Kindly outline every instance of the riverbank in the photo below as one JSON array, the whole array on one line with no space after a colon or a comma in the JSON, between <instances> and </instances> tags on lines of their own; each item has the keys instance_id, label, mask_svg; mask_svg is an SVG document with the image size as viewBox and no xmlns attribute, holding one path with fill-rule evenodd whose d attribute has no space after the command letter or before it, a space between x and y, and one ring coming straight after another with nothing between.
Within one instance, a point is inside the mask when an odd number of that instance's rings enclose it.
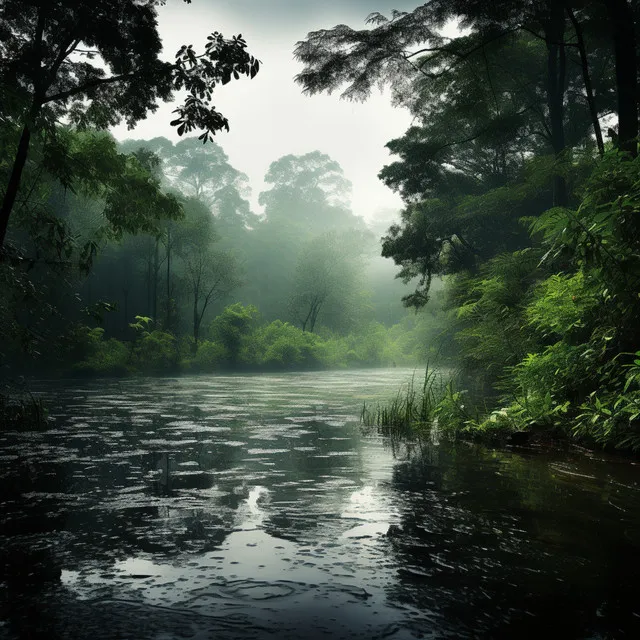
<instances>
[{"instance_id":1,"label":"riverbank","mask_svg":"<svg viewBox=\"0 0 640 640\"><path fill-rule=\"evenodd\" d=\"M560 411L541 414L537 420L530 407L516 401L509 403L503 398L493 398L492 406L483 398L474 397L454 376L446 376L437 370L427 368L424 377L418 385L415 378L399 389L395 397L387 402L371 405L363 404L360 421L367 427L376 427L384 435L394 437L442 438L450 441L467 440L498 446L513 445L535 445L547 448L564 448L572 444L595 450L621 451L636 457L640 451L640 437L635 435L634 426L635 415L605 416L618 422L618 430L612 430L610 424L598 425L598 415L583 415L588 408L584 403L572 407L568 402ZM591 420L590 430L586 430L584 424L585 416Z\"/></svg>"}]
</instances>

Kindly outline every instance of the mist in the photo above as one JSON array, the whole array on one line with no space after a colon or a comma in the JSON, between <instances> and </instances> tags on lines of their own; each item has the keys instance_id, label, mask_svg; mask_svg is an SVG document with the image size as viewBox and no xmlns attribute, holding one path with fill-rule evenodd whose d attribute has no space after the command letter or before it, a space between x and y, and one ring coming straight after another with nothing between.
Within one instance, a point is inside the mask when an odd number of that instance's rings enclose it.
<instances>
[{"instance_id":1,"label":"mist","mask_svg":"<svg viewBox=\"0 0 640 640\"><path fill-rule=\"evenodd\" d=\"M419 638L639 637L637 579L640 563L637 457L640 446L640 310L639 9L629 0L471 2L467 0L315 2L232 0L3 0L0 7L0 500L0 626L3 638L293 638Z\"/></svg>"}]
</instances>

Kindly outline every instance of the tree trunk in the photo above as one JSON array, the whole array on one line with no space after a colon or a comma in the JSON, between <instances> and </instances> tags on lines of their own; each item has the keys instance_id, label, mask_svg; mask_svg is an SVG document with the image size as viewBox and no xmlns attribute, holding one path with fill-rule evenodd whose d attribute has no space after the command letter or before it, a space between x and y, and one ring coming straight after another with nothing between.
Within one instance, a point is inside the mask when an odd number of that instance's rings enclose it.
<instances>
[{"instance_id":1,"label":"tree trunk","mask_svg":"<svg viewBox=\"0 0 640 640\"><path fill-rule=\"evenodd\" d=\"M542 21L548 54L547 61L547 99L550 123L552 148L557 159L560 159L565 149L564 122L564 104L566 69L566 54L564 44L565 23L563 7L556 1L550 0L548 4L549 13L547 19ZM562 174L555 174L553 186L553 206L566 206L568 202L566 182Z\"/></svg>"},{"instance_id":2,"label":"tree trunk","mask_svg":"<svg viewBox=\"0 0 640 640\"><path fill-rule=\"evenodd\" d=\"M153 271L152 290L152 318L157 325L158 317L157 313L158 295L158 279L160 266L159 263L159 238L155 238L154 263Z\"/></svg>"},{"instance_id":3,"label":"tree trunk","mask_svg":"<svg viewBox=\"0 0 640 640\"><path fill-rule=\"evenodd\" d=\"M167 262L166 273L166 307L165 326L165 330L169 331L171 323L171 224L169 223L167 227L167 249L166 247L167 254L166 258Z\"/></svg>"},{"instance_id":4,"label":"tree trunk","mask_svg":"<svg viewBox=\"0 0 640 640\"><path fill-rule=\"evenodd\" d=\"M194 357L198 350L199 337L200 319L200 315L198 312L198 299L197 295L194 295L193 310L193 335L194 339L193 352Z\"/></svg>"},{"instance_id":5,"label":"tree trunk","mask_svg":"<svg viewBox=\"0 0 640 640\"><path fill-rule=\"evenodd\" d=\"M122 333L123 336L126 336L128 325L129 312L128 307L129 291L127 288L123 288L124 308L123 328Z\"/></svg>"},{"instance_id":6,"label":"tree trunk","mask_svg":"<svg viewBox=\"0 0 640 640\"><path fill-rule=\"evenodd\" d=\"M8 227L9 219L13 209L20 185L23 171L28 156L31 134L29 124L25 124L22 132L13 166L0 211L0 251L3 247Z\"/></svg>"},{"instance_id":7,"label":"tree trunk","mask_svg":"<svg viewBox=\"0 0 640 640\"><path fill-rule=\"evenodd\" d=\"M152 283L153 261L153 246L147 241L146 248L146 276L145 280L146 290L146 314L148 317L152 317Z\"/></svg>"},{"instance_id":8,"label":"tree trunk","mask_svg":"<svg viewBox=\"0 0 640 640\"><path fill-rule=\"evenodd\" d=\"M23 172L28 155L32 130L36 124L49 84L44 82L46 75L42 66L43 44L43 37L47 10L46 5L38 8L37 19L33 44L31 64L33 73L34 94L31 105L24 124L10 176L0 210L0 256L5 240L9 221L19 189Z\"/></svg>"},{"instance_id":9,"label":"tree trunk","mask_svg":"<svg viewBox=\"0 0 640 640\"><path fill-rule=\"evenodd\" d=\"M628 0L605 0L611 24L615 58L618 105L618 145L621 150L630 153L632 157L636 157L637 153L638 123L636 39L633 12Z\"/></svg>"},{"instance_id":10,"label":"tree trunk","mask_svg":"<svg viewBox=\"0 0 640 640\"><path fill-rule=\"evenodd\" d=\"M598 149L600 156L603 156L605 151L603 138L597 110L594 98L587 54L582 29L572 9L567 6L567 13L575 31L581 63L582 72L587 101Z\"/></svg>"},{"instance_id":11,"label":"tree trunk","mask_svg":"<svg viewBox=\"0 0 640 640\"><path fill-rule=\"evenodd\" d=\"M306 316L306 317L302 323L302 331L305 332L306 330L307 325L311 317L313 310L313 305L316 304L312 302L312 303Z\"/></svg>"},{"instance_id":12,"label":"tree trunk","mask_svg":"<svg viewBox=\"0 0 640 640\"><path fill-rule=\"evenodd\" d=\"M323 302L318 302L313 305L310 321L310 327L309 329L310 333L313 333L322 303Z\"/></svg>"}]
</instances>

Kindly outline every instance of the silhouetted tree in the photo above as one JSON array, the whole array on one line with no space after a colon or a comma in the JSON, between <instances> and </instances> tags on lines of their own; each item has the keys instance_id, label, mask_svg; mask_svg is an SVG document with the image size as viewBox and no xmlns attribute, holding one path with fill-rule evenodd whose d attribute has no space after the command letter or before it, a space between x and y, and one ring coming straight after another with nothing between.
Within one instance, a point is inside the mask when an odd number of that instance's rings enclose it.
<instances>
[{"instance_id":1,"label":"silhouetted tree","mask_svg":"<svg viewBox=\"0 0 640 640\"><path fill-rule=\"evenodd\" d=\"M65 119L82 127L108 128L124 119L130 127L157 108L158 101L170 100L175 90L186 90L187 96L183 104L176 109L177 116L172 122L180 135L196 129L204 130L201 138L205 141L215 132L228 127L228 120L210 104L215 87L241 75L255 76L260 63L247 53L245 41L239 36L228 40L216 32L208 39L203 53L197 54L191 45L182 47L172 64L159 59L162 47L157 27L157 8L161 0L10 0L5 0L0 7L0 98L10 125L20 129L20 137L0 209L0 247L2 247L28 155L33 132L44 130L54 136L56 122Z\"/></svg>"}]
</instances>

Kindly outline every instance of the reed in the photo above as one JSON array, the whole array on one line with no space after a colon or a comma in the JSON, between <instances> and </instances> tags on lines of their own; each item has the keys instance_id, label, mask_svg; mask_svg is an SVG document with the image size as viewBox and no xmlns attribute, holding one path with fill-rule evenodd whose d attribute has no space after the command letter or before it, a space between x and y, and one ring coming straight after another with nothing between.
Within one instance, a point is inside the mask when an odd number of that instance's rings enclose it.
<instances>
[{"instance_id":1,"label":"reed","mask_svg":"<svg viewBox=\"0 0 640 640\"><path fill-rule=\"evenodd\" d=\"M47 411L44 406L41 399L34 397L30 392L22 392L19 394L8 394L0 393L0 424L3 429L12 430L34 430L46 428L47 424Z\"/></svg>"},{"instance_id":2,"label":"reed","mask_svg":"<svg viewBox=\"0 0 640 640\"><path fill-rule=\"evenodd\" d=\"M369 406L364 402L360 418L363 425L370 428L376 428L384 435L408 435L417 431L427 431L431 429L437 416L438 408L447 391L447 386L440 372L427 367L422 385L416 389L414 376L406 387L401 388L392 400L383 404L378 403L374 406Z\"/></svg>"}]
</instances>

